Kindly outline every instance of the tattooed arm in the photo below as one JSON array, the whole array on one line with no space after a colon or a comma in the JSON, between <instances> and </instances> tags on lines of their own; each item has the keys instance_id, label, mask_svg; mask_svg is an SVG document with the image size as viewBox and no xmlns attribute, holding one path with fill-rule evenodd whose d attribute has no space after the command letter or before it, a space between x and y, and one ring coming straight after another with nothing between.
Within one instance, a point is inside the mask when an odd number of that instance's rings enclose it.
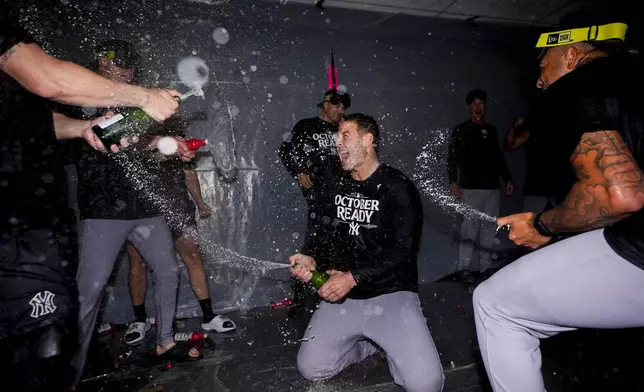
<instances>
[{"instance_id":1,"label":"tattooed arm","mask_svg":"<svg viewBox=\"0 0 644 392\"><path fill-rule=\"evenodd\" d=\"M571 156L571 161L575 169L578 179L561 205L542 214L541 219L550 232L572 232L585 231L608 226L613 223L623 219L644 207L644 175L619 133L615 131L599 131L583 134L580 142Z\"/></svg>"}]
</instances>

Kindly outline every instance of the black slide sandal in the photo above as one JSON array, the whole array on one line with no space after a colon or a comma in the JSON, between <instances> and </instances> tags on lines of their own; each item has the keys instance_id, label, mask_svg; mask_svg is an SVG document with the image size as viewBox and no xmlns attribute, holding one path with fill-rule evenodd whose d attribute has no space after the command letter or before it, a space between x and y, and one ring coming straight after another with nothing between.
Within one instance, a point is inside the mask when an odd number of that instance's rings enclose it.
<instances>
[{"instance_id":1,"label":"black slide sandal","mask_svg":"<svg viewBox=\"0 0 644 392\"><path fill-rule=\"evenodd\" d=\"M196 347L188 342L176 342L175 346L170 349L162 354L156 355L156 361L159 363L173 363L192 362L197 361L203 359L203 354L199 350L199 356L195 357L190 355L190 350Z\"/></svg>"}]
</instances>

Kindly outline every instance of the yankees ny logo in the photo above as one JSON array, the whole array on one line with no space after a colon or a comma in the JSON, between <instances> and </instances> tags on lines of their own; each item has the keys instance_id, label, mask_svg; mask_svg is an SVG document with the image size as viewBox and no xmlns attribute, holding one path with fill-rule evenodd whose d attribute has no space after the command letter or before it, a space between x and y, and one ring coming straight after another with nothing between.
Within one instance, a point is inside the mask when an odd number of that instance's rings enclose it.
<instances>
[{"instance_id":1,"label":"yankees ny logo","mask_svg":"<svg viewBox=\"0 0 644 392\"><path fill-rule=\"evenodd\" d=\"M48 291L44 291L37 294L31 299L29 303L32 307L32 311L30 316L33 318L38 318L44 315L50 314L54 312L57 308L53 301L55 294Z\"/></svg>"},{"instance_id":2,"label":"yankees ny logo","mask_svg":"<svg viewBox=\"0 0 644 392\"><path fill-rule=\"evenodd\" d=\"M358 230L360 226L359 224L355 222L351 222L349 225L350 230L349 233L349 234L358 236Z\"/></svg>"}]
</instances>

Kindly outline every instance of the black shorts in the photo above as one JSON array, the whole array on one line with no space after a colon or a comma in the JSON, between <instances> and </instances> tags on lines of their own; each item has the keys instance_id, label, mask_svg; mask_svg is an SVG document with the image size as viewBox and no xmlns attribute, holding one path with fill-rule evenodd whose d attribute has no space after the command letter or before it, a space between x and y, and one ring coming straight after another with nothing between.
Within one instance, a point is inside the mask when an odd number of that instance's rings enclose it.
<instances>
[{"instance_id":1,"label":"black shorts","mask_svg":"<svg viewBox=\"0 0 644 392\"><path fill-rule=\"evenodd\" d=\"M71 274L77 264L77 252L75 232L46 229L25 229L2 234L0 248L0 339L20 335L48 325L66 320L76 315L77 295L75 289L74 278Z\"/></svg>"},{"instance_id":2,"label":"black shorts","mask_svg":"<svg viewBox=\"0 0 644 392\"><path fill-rule=\"evenodd\" d=\"M168 222L173 238L175 241L181 237L188 229L196 230L197 226L196 217L196 205L192 200L188 200L181 209L182 213L177 214L172 220Z\"/></svg>"}]
</instances>

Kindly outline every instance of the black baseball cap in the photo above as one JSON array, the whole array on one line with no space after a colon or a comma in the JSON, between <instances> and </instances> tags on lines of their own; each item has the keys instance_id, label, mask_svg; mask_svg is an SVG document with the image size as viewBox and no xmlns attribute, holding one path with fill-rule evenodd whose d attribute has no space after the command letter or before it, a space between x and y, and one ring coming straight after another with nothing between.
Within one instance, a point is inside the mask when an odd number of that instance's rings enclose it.
<instances>
[{"instance_id":1,"label":"black baseball cap","mask_svg":"<svg viewBox=\"0 0 644 392\"><path fill-rule=\"evenodd\" d=\"M105 41L98 45L95 49L96 59L105 58L113 61L117 67L125 69L135 69L139 67L141 58L131 43L126 41L113 39Z\"/></svg>"},{"instance_id":2,"label":"black baseball cap","mask_svg":"<svg viewBox=\"0 0 644 392\"><path fill-rule=\"evenodd\" d=\"M349 108L351 104L351 99L348 93L341 94L336 90L328 90L325 95L324 100L317 105L319 108L323 108L323 103L328 102L334 105L337 105L342 103L345 109Z\"/></svg>"}]
</instances>

